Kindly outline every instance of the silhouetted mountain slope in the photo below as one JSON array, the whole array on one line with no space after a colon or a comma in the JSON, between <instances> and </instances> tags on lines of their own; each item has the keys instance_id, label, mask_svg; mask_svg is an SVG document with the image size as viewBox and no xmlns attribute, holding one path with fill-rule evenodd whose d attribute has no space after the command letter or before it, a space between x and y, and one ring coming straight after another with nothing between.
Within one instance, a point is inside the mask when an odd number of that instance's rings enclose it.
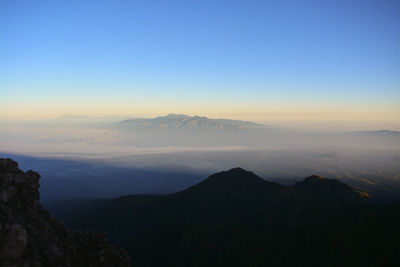
<instances>
[{"instance_id":1,"label":"silhouetted mountain slope","mask_svg":"<svg viewBox=\"0 0 400 267\"><path fill-rule=\"evenodd\" d=\"M122 197L114 200L91 201L90 208L62 215L64 211L59 205L57 214L67 222L71 227L106 232L112 241L128 250L135 266L329 266L389 266L398 260L396 251L400 248L400 234L397 224L400 220L400 207L395 205L388 207L374 207L367 204L359 194L346 185L336 180L326 179L316 176L311 176L291 187L286 187L263 180L253 173L238 168L212 175L200 183L185 190L171 195L135 195ZM68 210L66 202L63 209Z\"/></svg>"},{"instance_id":2,"label":"silhouetted mountain slope","mask_svg":"<svg viewBox=\"0 0 400 267\"><path fill-rule=\"evenodd\" d=\"M218 173L212 175L203 181L192 187L191 189L204 188L217 188L246 189L248 190L253 189L258 190L262 190L273 187L281 187L278 183L273 182L269 182L264 180L253 173L239 168L235 168L230 170L225 172L225 171Z\"/></svg>"},{"instance_id":3,"label":"silhouetted mountain slope","mask_svg":"<svg viewBox=\"0 0 400 267\"><path fill-rule=\"evenodd\" d=\"M129 266L129 260L126 253L110 245L103 235L92 232L77 232L67 230L61 222L50 217L49 213L43 209L39 201L39 174L32 171L23 172L18 168L18 164L10 159L0 159L0 266L8 267L31 266L66 266L76 267L105 266Z\"/></svg>"},{"instance_id":4,"label":"silhouetted mountain slope","mask_svg":"<svg viewBox=\"0 0 400 267\"><path fill-rule=\"evenodd\" d=\"M294 187L301 190L301 191L310 195L318 200L330 201L334 203L356 202L360 200L360 196L358 193L354 192L352 188L346 184L333 179L325 179L320 176L314 175L306 178L301 182L297 182Z\"/></svg>"}]
</instances>

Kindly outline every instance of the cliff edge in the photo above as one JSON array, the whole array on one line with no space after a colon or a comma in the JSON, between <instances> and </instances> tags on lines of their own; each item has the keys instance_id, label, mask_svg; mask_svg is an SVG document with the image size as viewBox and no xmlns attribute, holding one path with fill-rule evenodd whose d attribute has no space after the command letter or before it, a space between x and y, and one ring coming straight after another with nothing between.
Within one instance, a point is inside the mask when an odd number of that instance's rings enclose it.
<instances>
[{"instance_id":1,"label":"cliff edge","mask_svg":"<svg viewBox=\"0 0 400 267\"><path fill-rule=\"evenodd\" d=\"M30 170L25 172L19 169L17 162L10 159L0 159L0 266L11 267L67 266L75 267L82 266L88 267L93 266L129 266L129 258L125 251L120 250L108 243L104 235L93 232L79 232L67 230L60 221L53 219L47 211L40 205L39 188L40 174Z\"/></svg>"}]
</instances>

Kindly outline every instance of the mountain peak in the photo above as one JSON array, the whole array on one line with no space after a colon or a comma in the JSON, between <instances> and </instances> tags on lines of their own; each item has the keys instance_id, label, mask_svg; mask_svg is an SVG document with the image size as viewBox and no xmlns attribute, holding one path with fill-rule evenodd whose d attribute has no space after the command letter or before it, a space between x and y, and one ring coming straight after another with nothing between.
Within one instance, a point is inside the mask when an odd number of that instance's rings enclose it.
<instances>
[{"instance_id":1,"label":"mountain peak","mask_svg":"<svg viewBox=\"0 0 400 267\"><path fill-rule=\"evenodd\" d=\"M313 174L313 175L310 176L305 178L304 180L317 181L319 181L325 179L321 176Z\"/></svg>"},{"instance_id":2,"label":"mountain peak","mask_svg":"<svg viewBox=\"0 0 400 267\"><path fill-rule=\"evenodd\" d=\"M248 189L264 189L266 188L280 186L279 184L273 182L269 182L261 178L252 172L243 169L239 167L237 167L229 170L216 173L210 176L205 180L194 186L194 188L225 188Z\"/></svg>"},{"instance_id":3,"label":"mountain peak","mask_svg":"<svg viewBox=\"0 0 400 267\"><path fill-rule=\"evenodd\" d=\"M165 116L161 116L158 118L170 118L179 119L183 118L187 118L191 117L185 114L179 114L171 113Z\"/></svg>"},{"instance_id":4,"label":"mountain peak","mask_svg":"<svg viewBox=\"0 0 400 267\"><path fill-rule=\"evenodd\" d=\"M335 179L327 179L317 175L313 175L306 178L302 181L295 184L295 188L319 198L323 200L329 201L342 202L354 202L359 201L362 199L359 193L355 192L351 187Z\"/></svg>"}]
</instances>

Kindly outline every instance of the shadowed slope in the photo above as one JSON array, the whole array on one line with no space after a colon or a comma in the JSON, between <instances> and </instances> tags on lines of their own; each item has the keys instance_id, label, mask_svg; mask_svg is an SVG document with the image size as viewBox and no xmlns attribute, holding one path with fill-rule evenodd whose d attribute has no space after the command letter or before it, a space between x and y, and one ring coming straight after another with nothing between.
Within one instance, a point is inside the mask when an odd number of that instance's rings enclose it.
<instances>
[{"instance_id":1,"label":"shadowed slope","mask_svg":"<svg viewBox=\"0 0 400 267\"><path fill-rule=\"evenodd\" d=\"M338 181L312 176L290 188L264 180L253 173L236 167L228 171L213 174L203 181L183 191L169 195L133 195L89 205L90 209L84 210L74 217L70 212L64 219L72 226L78 229L90 229L107 233L114 242L128 250L136 266L289 266L305 264L317 266L326 258L330 258L331 263L326 266L342 266L348 259L342 255L345 248L341 245L360 244L360 236L353 230L364 224L365 217L374 216L375 211L365 203L359 194L346 185ZM360 266L372 260L355 257L352 261L352 266ZM370 231L375 237L381 238L374 225L368 226L361 231ZM380 251L386 247L377 247L373 244L368 244L368 248ZM298 232L302 236L300 240L296 238ZM334 242L335 238L340 238L339 244ZM62 211L58 210L59 216L63 217ZM324 246L328 246L327 250L321 250ZM289 259L284 255L292 255Z\"/></svg>"},{"instance_id":2,"label":"shadowed slope","mask_svg":"<svg viewBox=\"0 0 400 267\"><path fill-rule=\"evenodd\" d=\"M325 179L320 176L316 175L311 176L306 178L302 181L296 183L294 187L304 192L321 200L330 201L336 203L355 202L360 201L360 194L356 193L351 187L337 180L331 179Z\"/></svg>"},{"instance_id":3,"label":"shadowed slope","mask_svg":"<svg viewBox=\"0 0 400 267\"><path fill-rule=\"evenodd\" d=\"M206 179L192 187L191 189L200 188L217 188L246 189L263 190L268 188L277 187L282 187L278 183L272 182L267 181L254 174L253 172L247 171L241 168L234 168L230 170L217 173L210 176Z\"/></svg>"}]
</instances>

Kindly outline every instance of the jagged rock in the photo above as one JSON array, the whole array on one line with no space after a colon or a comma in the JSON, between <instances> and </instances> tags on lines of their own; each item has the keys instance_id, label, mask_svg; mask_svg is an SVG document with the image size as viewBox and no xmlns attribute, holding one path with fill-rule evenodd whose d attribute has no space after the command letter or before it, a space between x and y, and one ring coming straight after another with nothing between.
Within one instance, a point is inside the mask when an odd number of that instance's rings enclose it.
<instances>
[{"instance_id":1,"label":"jagged rock","mask_svg":"<svg viewBox=\"0 0 400 267\"><path fill-rule=\"evenodd\" d=\"M24 172L18 168L18 163L10 159L0 159L0 265L6 267L27 267L58 266L62 267L118 266L129 266L129 258L125 252L109 244L105 236L92 232L80 232L70 231L59 221L52 218L46 210L41 207L39 193L39 183L40 175L33 171Z\"/></svg>"}]
</instances>

